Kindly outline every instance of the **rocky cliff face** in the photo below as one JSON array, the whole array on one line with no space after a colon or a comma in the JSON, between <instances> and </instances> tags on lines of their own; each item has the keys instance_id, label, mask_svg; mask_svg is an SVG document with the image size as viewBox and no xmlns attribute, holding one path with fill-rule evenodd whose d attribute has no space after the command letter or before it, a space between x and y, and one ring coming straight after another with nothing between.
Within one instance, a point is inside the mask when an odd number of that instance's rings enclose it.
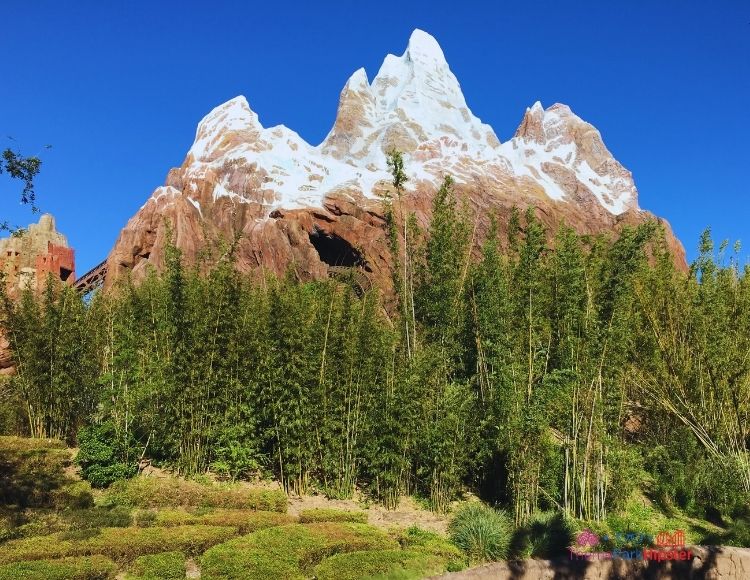
<instances>
[{"instance_id":1,"label":"rocky cliff face","mask_svg":"<svg viewBox=\"0 0 750 580\"><path fill-rule=\"evenodd\" d=\"M325 277L329 265L362 265L383 288L388 288L390 260L384 228L382 196L391 189L385 154L394 148L403 151L409 180L403 203L424 224L428 223L431 200L445 173L453 176L459 195L467 200L477 219L476 244L480 243L492 212L507 220L511 208L537 207L537 215L553 231L564 221L581 233L616 232L622 225L640 223L655 216L638 208L637 191L630 173L608 151L596 129L576 116L567 106L558 104L545 109L538 102L528 109L514 137L502 144L492 129L472 114L436 40L416 29L403 56L388 55L371 83L363 68L353 74L341 92L337 118L324 142L314 147L285 126L264 128L244 97L237 97L214 109L199 124L195 140L181 167L170 170L165 185L157 188L123 230L108 258L108 284L127 271L142 277L147 265L163 266L165 244L169 234L190 262L208 247L216 248L219 241L237 240L238 267L247 271L266 269L280 274L291 266L301 279ZM684 264L684 251L666 224L669 241L678 262Z\"/></svg>"}]
</instances>

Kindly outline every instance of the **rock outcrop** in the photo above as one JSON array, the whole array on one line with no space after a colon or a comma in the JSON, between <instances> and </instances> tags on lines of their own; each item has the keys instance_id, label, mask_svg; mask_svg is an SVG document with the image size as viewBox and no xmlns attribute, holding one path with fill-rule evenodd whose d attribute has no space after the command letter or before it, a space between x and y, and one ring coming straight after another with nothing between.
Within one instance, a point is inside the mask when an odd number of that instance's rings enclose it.
<instances>
[{"instance_id":1,"label":"rock outcrop","mask_svg":"<svg viewBox=\"0 0 750 580\"><path fill-rule=\"evenodd\" d=\"M627 580L638 580L646 578L653 580L742 580L750 578L750 550L742 548L694 546L690 548L692 558L682 561L664 561L620 558L584 561L564 559L555 561L533 559L515 562L497 562L459 572L446 574L438 577L447 580Z\"/></svg>"},{"instance_id":2,"label":"rock outcrop","mask_svg":"<svg viewBox=\"0 0 750 580\"><path fill-rule=\"evenodd\" d=\"M403 56L388 55L371 83L363 68L354 73L343 88L333 129L321 144L313 147L286 126L264 128L244 97L237 97L214 109L200 122L194 142L181 167L170 170L164 186L158 187L140 210L127 223L108 258L108 284L128 271L140 278L149 264L162 268L169 235L190 262L209 247L220 253L219 242L237 240L237 266L244 271L270 270L279 274L292 267L301 280L325 277L330 265L360 265L386 290L389 285L390 257L385 234L382 197L391 190L385 155L394 148L403 152L409 179L402 202L405 212L414 212L420 224L428 223L432 198L445 174L453 176L459 196L467 201L477 220L476 245L480 244L492 214L497 214L502 228L513 208L537 207L537 215L553 232L563 221L580 233L617 232L621 227L657 218L638 207L637 191L631 175L608 151L598 131L575 115L567 106L557 104L545 109L538 102L528 109L514 137L502 144L493 130L472 114L436 40L419 29L413 33ZM661 219L677 263L684 265L684 250Z\"/></svg>"}]
</instances>

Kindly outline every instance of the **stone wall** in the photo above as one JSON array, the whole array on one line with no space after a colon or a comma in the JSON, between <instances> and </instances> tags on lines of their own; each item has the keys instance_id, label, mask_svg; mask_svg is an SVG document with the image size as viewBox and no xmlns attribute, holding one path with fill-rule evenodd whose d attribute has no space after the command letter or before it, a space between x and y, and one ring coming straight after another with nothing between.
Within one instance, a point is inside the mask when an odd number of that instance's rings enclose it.
<instances>
[{"instance_id":1,"label":"stone wall","mask_svg":"<svg viewBox=\"0 0 750 580\"><path fill-rule=\"evenodd\" d=\"M727 547L708 547L698 546L690 548L695 557L690 561L663 562L640 560L625 560L621 559L592 561L550 560L529 560L517 562L499 562L441 576L442 580L636 580L644 579L655 580L750 580L750 549Z\"/></svg>"}]
</instances>

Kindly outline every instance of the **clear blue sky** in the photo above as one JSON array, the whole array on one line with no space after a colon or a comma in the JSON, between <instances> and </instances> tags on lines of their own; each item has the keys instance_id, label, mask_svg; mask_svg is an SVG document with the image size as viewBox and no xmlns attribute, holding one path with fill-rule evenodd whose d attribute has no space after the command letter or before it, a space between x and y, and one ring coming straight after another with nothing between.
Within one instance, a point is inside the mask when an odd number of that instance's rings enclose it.
<instances>
[{"instance_id":1,"label":"clear blue sky","mask_svg":"<svg viewBox=\"0 0 750 580\"><path fill-rule=\"evenodd\" d=\"M635 176L641 206L669 219L692 257L701 229L710 224L718 238L743 239L745 257L750 249L750 1L694 0L559 2L388 1L366 2L66 2L9 0L0 4L0 147L17 146L26 154L42 153L44 163L37 189L42 209L56 214L59 228L77 250L79 274L106 256L123 225L164 180L169 168L180 165L191 144L198 121L215 106L239 94L245 95L265 126L283 123L316 145L332 126L340 90L351 72L364 65L371 80L387 52L401 55L413 28L422 28L437 37L474 113L492 126L503 142L511 137L528 106L538 99L546 106L562 101L600 130L608 147ZM17 205L16 186L0 176L1 215L25 225L32 216Z\"/></svg>"}]
</instances>

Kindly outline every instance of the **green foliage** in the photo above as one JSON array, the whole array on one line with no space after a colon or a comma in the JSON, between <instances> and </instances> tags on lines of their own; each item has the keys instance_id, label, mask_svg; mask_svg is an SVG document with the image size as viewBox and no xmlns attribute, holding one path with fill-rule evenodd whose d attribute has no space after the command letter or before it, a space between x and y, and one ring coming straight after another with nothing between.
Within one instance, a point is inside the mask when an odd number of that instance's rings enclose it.
<instances>
[{"instance_id":1,"label":"green foliage","mask_svg":"<svg viewBox=\"0 0 750 580\"><path fill-rule=\"evenodd\" d=\"M327 508L306 509L300 512L299 519L300 523L327 522L348 522L367 523L368 517L366 512L359 512L347 511Z\"/></svg>"},{"instance_id":2,"label":"green foliage","mask_svg":"<svg viewBox=\"0 0 750 580\"><path fill-rule=\"evenodd\" d=\"M131 566L130 572L133 576L146 580L176 580L185 578L186 570L186 557L182 552L176 551L171 551L157 554L153 554L137 557Z\"/></svg>"},{"instance_id":3,"label":"green foliage","mask_svg":"<svg viewBox=\"0 0 750 580\"><path fill-rule=\"evenodd\" d=\"M192 512L182 509L160 509L156 511L140 510L135 514L137 525L145 527L152 525L163 526L194 525L229 526L236 527L240 533L247 533L268 527L278 526L292 523L295 518L279 512L214 508L203 508ZM143 517L152 513L153 518Z\"/></svg>"},{"instance_id":4,"label":"green foliage","mask_svg":"<svg viewBox=\"0 0 750 580\"><path fill-rule=\"evenodd\" d=\"M24 185L21 195L21 204L31 204L33 210L37 212L33 180L39 173L41 166L41 160L36 156L26 157L10 149L5 149L0 160L0 174L7 173L10 178L23 181Z\"/></svg>"},{"instance_id":5,"label":"green foliage","mask_svg":"<svg viewBox=\"0 0 750 580\"><path fill-rule=\"evenodd\" d=\"M560 513L551 511L536 513L527 521L515 530L510 548L510 554L515 557L522 558L535 558L552 559L564 556L568 547L574 545L576 532L575 523Z\"/></svg>"},{"instance_id":6,"label":"green foliage","mask_svg":"<svg viewBox=\"0 0 750 580\"><path fill-rule=\"evenodd\" d=\"M94 503L94 499L91 487L88 482L78 481L74 481L54 491L54 506L59 509L82 510L93 507Z\"/></svg>"},{"instance_id":7,"label":"green foliage","mask_svg":"<svg viewBox=\"0 0 750 580\"><path fill-rule=\"evenodd\" d=\"M93 556L89 557L80 557L64 558L56 560L42 560L27 562L18 562L4 565L0 565L0 580L104 580L115 577L117 570L116 564L109 559L102 556Z\"/></svg>"},{"instance_id":8,"label":"green foliage","mask_svg":"<svg viewBox=\"0 0 750 580\"><path fill-rule=\"evenodd\" d=\"M87 509L74 509L64 512L63 516L67 524L68 529L75 530L103 528L105 527L120 528L128 527L132 524L133 518L129 509L115 506L111 508L99 507L94 507Z\"/></svg>"},{"instance_id":9,"label":"green foliage","mask_svg":"<svg viewBox=\"0 0 750 580\"><path fill-rule=\"evenodd\" d=\"M401 550L380 550L378 551L360 551L335 555L325 559L314 569L315 578L322 580L352 580L380 578L417 579L436 574L442 573L445 569L444 563L437 557L420 552Z\"/></svg>"},{"instance_id":10,"label":"green foliage","mask_svg":"<svg viewBox=\"0 0 750 580\"><path fill-rule=\"evenodd\" d=\"M123 440L123 436L118 436L114 425L110 420L103 423L82 428L78 433L79 452L76 457L75 461L81 468L83 477L89 481L92 486L99 488L106 487L116 481L134 476L137 472L137 464L133 441Z\"/></svg>"},{"instance_id":11,"label":"green foliage","mask_svg":"<svg viewBox=\"0 0 750 580\"><path fill-rule=\"evenodd\" d=\"M303 578L324 558L338 553L371 550L389 550L398 548L398 544L382 532L368 525L346 522L322 522L310 524L295 524L261 530L214 547L207 551L200 559L202 578L228 580L252 577L260 580L282 578Z\"/></svg>"},{"instance_id":12,"label":"green foliage","mask_svg":"<svg viewBox=\"0 0 750 580\"><path fill-rule=\"evenodd\" d=\"M65 498L63 490L70 482L64 472L66 466L70 464L70 453L59 440L39 439L35 440L12 437L0 437L0 505L14 504L23 507L51 507Z\"/></svg>"},{"instance_id":13,"label":"green foliage","mask_svg":"<svg viewBox=\"0 0 750 580\"><path fill-rule=\"evenodd\" d=\"M104 504L146 508L177 506L196 506L271 511L285 513L287 508L287 495L280 491L263 488L254 488L237 485L221 484L203 484L195 481L173 478L138 477L130 480L119 481L111 486L104 497Z\"/></svg>"},{"instance_id":14,"label":"green foliage","mask_svg":"<svg viewBox=\"0 0 750 580\"><path fill-rule=\"evenodd\" d=\"M8 541L0 546L0 563L56 558L70 556L103 555L120 562L129 562L141 555L179 550L192 555L199 554L212 546L226 541L237 533L236 528L198 525L163 528L154 527L144 528L105 528L80 531L76 533L63 532L46 536L38 536Z\"/></svg>"},{"instance_id":15,"label":"green foliage","mask_svg":"<svg viewBox=\"0 0 750 580\"><path fill-rule=\"evenodd\" d=\"M512 524L506 513L495 509L478 502L470 502L459 507L449 523L449 531L452 542L460 548L467 554L470 564L494 561L502 559L508 556L512 535Z\"/></svg>"},{"instance_id":16,"label":"green foliage","mask_svg":"<svg viewBox=\"0 0 750 580\"><path fill-rule=\"evenodd\" d=\"M13 393L22 403L28 435L38 438L55 438L72 441L81 423L92 414L97 403L95 385L98 368L91 314L79 293L71 287L54 280L50 275L40 297L30 288L25 289L19 301L0 299L0 329L7 335L16 363L17 373L10 382Z\"/></svg>"},{"instance_id":17,"label":"green foliage","mask_svg":"<svg viewBox=\"0 0 750 580\"><path fill-rule=\"evenodd\" d=\"M403 549L415 552L425 553L439 558L443 563L446 570L450 572L462 570L465 566L466 562L466 556L457 546L438 534L421 529L416 526L411 526L405 530L399 535L398 540Z\"/></svg>"},{"instance_id":18,"label":"green foliage","mask_svg":"<svg viewBox=\"0 0 750 580\"><path fill-rule=\"evenodd\" d=\"M16 304L0 294L0 322L19 362L19 375L2 387L5 427L37 437L54 436L71 442L79 434L82 473L96 487L132 475L141 456L194 481L154 478L115 483L104 495L105 504L149 508L172 506L286 511L286 495L316 490L330 498L352 498L357 490L393 509L402 495L420 496L433 511L446 514L467 488L493 504L505 507L525 536L520 553L548 552L550 539L540 532L539 512L560 512L567 520L602 522L629 515L632 498L642 491L668 514L706 517L723 526L750 500L750 273L727 243L714 244L708 231L701 239L699 257L686 274L675 267L658 223L624 226L611 235L583 236L564 226L550 233L532 208L513 208L487 230L459 199L449 176L432 196L428 222L406 211L408 171L400 154L388 155L393 187L383 201L394 292L356 294L340 280L299 283L293 270L281 278L244 277L235 267L236 240L203 248L195 264L187 268L178 249L167 243L163 273L149 272L137 285L126 279L87 303L70 290L50 284L39 296L29 292ZM54 451L31 451L25 464L4 460L2 501L51 507L67 482L53 465ZM208 473L230 481L274 476L284 492L207 484ZM142 524L155 523L158 516L138 512ZM84 492L60 502L89 502ZM224 513L225 521L242 522L242 515Z\"/></svg>"},{"instance_id":19,"label":"green foliage","mask_svg":"<svg viewBox=\"0 0 750 580\"><path fill-rule=\"evenodd\" d=\"M739 547L744 548L750 548L750 521L746 518L740 518L729 525L726 530L719 532L714 531L705 535L700 542L704 545L722 545Z\"/></svg>"}]
</instances>

